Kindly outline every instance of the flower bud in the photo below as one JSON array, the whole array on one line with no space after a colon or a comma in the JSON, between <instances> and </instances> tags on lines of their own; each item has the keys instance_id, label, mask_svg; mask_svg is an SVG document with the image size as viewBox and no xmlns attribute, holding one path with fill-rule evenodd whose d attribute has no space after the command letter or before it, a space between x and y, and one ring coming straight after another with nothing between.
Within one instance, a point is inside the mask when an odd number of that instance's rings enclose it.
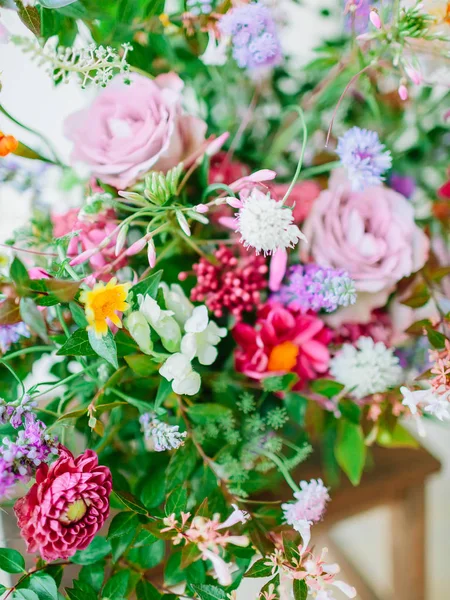
<instances>
[{"instance_id":1,"label":"flower bud","mask_svg":"<svg viewBox=\"0 0 450 600\"><path fill-rule=\"evenodd\" d=\"M189 225L184 215L181 211L176 211L176 216L179 224L182 230L186 235L190 237L191 233Z\"/></svg>"},{"instance_id":2,"label":"flower bud","mask_svg":"<svg viewBox=\"0 0 450 600\"><path fill-rule=\"evenodd\" d=\"M406 101L407 100L409 96L408 89L406 85L402 83L399 87L398 89L398 93L400 98L402 101Z\"/></svg>"},{"instance_id":3,"label":"flower bud","mask_svg":"<svg viewBox=\"0 0 450 600\"><path fill-rule=\"evenodd\" d=\"M126 242L127 235L128 231L128 225L122 226L117 237L115 249L115 255L118 256L121 252Z\"/></svg>"},{"instance_id":4,"label":"flower bud","mask_svg":"<svg viewBox=\"0 0 450 600\"><path fill-rule=\"evenodd\" d=\"M133 339L134 339L143 353L150 354L153 348L150 332L150 327L144 315L138 311L134 311L126 318L125 325Z\"/></svg>"},{"instance_id":5,"label":"flower bud","mask_svg":"<svg viewBox=\"0 0 450 600\"><path fill-rule=\"evenodd\" d=\"M149 242L148 240L148 245L147 250L149 266L153 269L156 263L156 251L153 239L150 238Z\"/></svg>"},{"instance_id":6,"label":"flower bud","mask_svg":"<svg viewBox=\"0 0 450 600\"><path fill-rule=\"evenodd\" d=\"M144 236L132 244L125 252L126 256L132 256L137 254L143 250L147 244L147 238L148 237Z\"/></svg>"},{"instance_id":7,"label":"flower bud","mask_svg":"<svg viewBox=\"0 0 450 600\"><path fill-rule=\"evenodd\" d=\"M70 266L75 266L80 265L88 261L93 256L99 252L99 248L95 248L87 250L86 250L70 261Z\"/></svg>"},{"instance_id":8,"label":"flower bud","mask_svg":"<svg viewBox=\"0 0 450 600\"><path fill-rule=\"evenodd\" d=\"M377 10L372 8L370 12L370 17L369 15L370 20L374 27L375 27L380 30L382 25L380 17Z\"/></svg>"},{"instance_id":9,"label":"flower bud","mask_svg":"<svg viewBox=\"0 0 450 600\"><path fill-rule=\"evenodd\" d=\"M199 204L194 207L194 209L195 211L202 214L205 213L207 213L209 211L209 207L207 205L203 204Z\"/></svg>"}]
</instances>

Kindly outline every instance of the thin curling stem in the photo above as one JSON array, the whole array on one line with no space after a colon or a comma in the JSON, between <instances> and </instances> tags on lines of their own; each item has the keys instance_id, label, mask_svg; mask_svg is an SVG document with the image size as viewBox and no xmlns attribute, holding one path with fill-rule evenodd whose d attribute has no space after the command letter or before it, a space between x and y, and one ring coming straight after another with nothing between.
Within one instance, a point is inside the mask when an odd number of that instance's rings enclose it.
<instances>
[{"instance_id":1,"label":"thin curling stem","mask_svg":"<svg viewBox=\"0 0 450 600\"><path fill-rule=\"evenodd\" d=\"M303 133L302 143L302 147L299 160L297 166L293 179L287 191L283 198L282 203L283 204L287 201L299 177L302 168L305 151L308 137L308 133L305 119L303 109L299 106L292 106L288 107L285 113L289 111L295 111L298 115L301 120Z\"/></svg>"}]
</instances>

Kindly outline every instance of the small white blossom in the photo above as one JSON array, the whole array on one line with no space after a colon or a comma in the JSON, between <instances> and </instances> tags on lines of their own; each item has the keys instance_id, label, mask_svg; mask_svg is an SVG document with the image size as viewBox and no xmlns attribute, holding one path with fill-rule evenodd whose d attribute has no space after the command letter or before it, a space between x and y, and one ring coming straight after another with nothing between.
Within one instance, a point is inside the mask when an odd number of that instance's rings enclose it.
<instances>
[{"instance_id":1,"label":"small white blossom","mask_svg":"<svg viewBox=\"0 0 450 600\"><path fill-rule=\"evenodd\" d=\"M176 353L169 357L160 369L159 372L162 376L172 383L172 389L176 394L185 395L196 395L200 389L201 383L201 376L193 370L191 363L188 357L181 353Z\"/></svg>"},{"instance_id":2,"label":"small white blossom","mask_svg":"<svg viewBox=\"0 0 450 600\"><path fill-rule=\"evenodd\" d=\"M227 333L226 328L219 328L215 322L209 320L207 307L203 305L194 308L192 315L186 322L184 328L186 332L181 341L181 351L188 356L191 360L196 356L202 365L210 365L214 363L217 357L218 353L216 346Z\"/></svg>"},{"instance_id":3,"label":"small white blossom","mask_svg":"<svg viewBox=\"0 0 450 600\"><path fill-rule=\"evenodd\" d=\"M163 292L165 302L168 310L172 311L174 317L178 324L182 327L192 314L194 306L186 296L182 288L179 284L172 284L170 287L164 282L159 285Z\"/></svg>"},{"instance_id":4,"label":"small white blossom","mask_svg":"<svg viewBox=\"0 0 450 600\"><path fill-rule=\"evenodd\" d=\"M394 354L393 350L386 347L384 343L380 342L375 343L373 339L368 337L360 337L354 346L350 344L344 344L342 348L330 362L330 373L350 391L355 398L360 399L375 393L381 393L399 384L401 380L402 370L399 364L399 360Z\"/></svg>"},{"instance_id":5,"label":"small white blossom","mask_svg":"<svg viewBox=\"0 0 450 600\"><path fill-rule=\"evenodd\" d=\"M410 390L404 386L399 389L403 396L403 400L402 404L408 407L412 415L416 415L418 412L418 408L442 421L446 420L450 420L450 393L444 391L440 394L430 388L425 390Z\"/></svg>"},{"instance_id":6,"label":"small white blossom","mask_svg":"<svg viewBox=\"0 0 450 600\"><path fill-rule=\"evenodd\" d=\"M227 60L227 50L230 42L230 38L225 36L218 41L213 30L209 28L208 37L209 35L208 44L204 53L199 58L206 66L222 66L226 64Z\"/></svg>"},{"instance_id":7,"label":"small white blossom","mask_svg":"<svg viewBox=\"0 0 450 600\"><path fill-rule=\"evenodd\" d=\"M236 231L241 234L241 241L245 247L255 248L256 253L273 254L278 250L294 247L300 239L307 241L305 236L295 224L292 209L271 198L270 194L266 194L255 188L243 201L236 218Z\"/></svg>"},{"instance_id":8,"label":"small white blossom","mask_svg":"<svg viewBox=\"0 0 450 600\"><path fill-rule=\"evenodd\" d=\"M163 345L169 352L176 352L180 349L181 333L179 326L173 316L173 312L169 310L163 310L151 296L138 295L139 306L139 310L144 316L147 321L160 337Z\"/></svg>"}]
</instances>

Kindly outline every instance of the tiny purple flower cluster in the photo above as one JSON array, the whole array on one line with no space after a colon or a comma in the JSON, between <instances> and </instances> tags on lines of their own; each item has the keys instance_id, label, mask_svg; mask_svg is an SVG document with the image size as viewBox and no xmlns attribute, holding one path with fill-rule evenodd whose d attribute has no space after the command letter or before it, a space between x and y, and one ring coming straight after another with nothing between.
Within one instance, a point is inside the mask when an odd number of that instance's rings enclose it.
<instances>
[{"instance_id":1,"label":"tiny purple flower cluster","mask_svg":"<svg viewBox=\"0 0 450 600\"><path fill-rule=\"evenodd\" d=\"M392 163L391 154L380 141L377 133L366 129L362 129L355 126L347 131L344 135L339 138L337 149L336 151L340 158L343 165L347 171L352 187L355 191L361 191L368 187L375 185L379 185L383 179L383 173L391 167Z\"/></svg>"},{"instance_id":2,"label":"tiny purple flower cluster","mask_svg":"<svg viewBox=\"0 0 450 600\"><path fill-rule=\"evenodd\" d=\"M315 312L322 310L329 312L336 310L339 306L347 306L356 302L356 292L353 281L346 271L329 268L325 268L312 264L310 265L296 265L291 268L288 275L290 281L281 288L275 296L278 301L292 309L304 312L311 310Z\"/></svg>"},{"instance_id":3,"label":"tiny purple flower cluster","mask_svg":"<svg viewBox=\"0 0 450 600\"><path fill-rule=\"evenodd\" d=\"M0 398L0 424L4 424L9 423L13 428L17 429L22 426L24 417L28 414L32 412L37 405L36 401L32 401L31 397L26 393L18 405L12 404L6 404L4 400Z\"/></svg>"},{"instance_id":4,"label":"tiny purple flower cluster","mask_svg":"<svg viewBox=\"0 0 450 600\"><path fill-rule=\"evenodd\" d=\"M24 418L24 429L18 432L16 439L3 438L0 448L0 498L6 496L13 485L19 482L25 483L34 475L37 468L44 462L51 462L58 456L58 439L46 433L46 425L38 420L33 413L26 412Z\"/></svg>"},{"instance_id":5,"label":"tiny purple flower cluster","mask_svg":"<svg viewBox=\"0 0 450 600\"><path fill-rule=\"evenodd\" d=\"M232 38L233 56L240 68L254 69L260 67L275 66L281 61L282 57L281 45L278 37L274 20L269 9L259 3L253 3L238 7L229 11L220 19L219 26L221 34Z\"/></svg>"},{"instance_id":6,"label":"tiny purple flower cluster","mask_svg":"<svg viewBox=\"0 0 450 600\"><path fill-rule=\"evenodd\" d=\"M202 14L208 14L212 12L213 8L213 0L187 0L186 5L189 12L195 16L198 16Z\"/></svg>"},{"instance_id":7,"label":"tiny purple flower cluster","mask_svg":"<svg viewBox=\"0 0 450 600\"><path fill-rule=\"evenodd\" d=\"M17 343L21 337L30 337L30 332L24 322L18 322L20 323L9 325L0 325L0 350L2 354L6 353L8 351L12 344Z\"/></svg>"},{"instance_id":8,"label":"tiny purple flower cluster","mask_svg":"<svg viewBox=\"0 0 450 600\"><path fill-rule=\"evenodd\" d=\"M179 425L171 426L157 419L155 415L151 413L144 413L139 420L146 439L152 440L154 449L155 451L160 452L177 449L184 444L184 439L188 433L184 432L179 432Z\"/></svg>"}]
</instances>

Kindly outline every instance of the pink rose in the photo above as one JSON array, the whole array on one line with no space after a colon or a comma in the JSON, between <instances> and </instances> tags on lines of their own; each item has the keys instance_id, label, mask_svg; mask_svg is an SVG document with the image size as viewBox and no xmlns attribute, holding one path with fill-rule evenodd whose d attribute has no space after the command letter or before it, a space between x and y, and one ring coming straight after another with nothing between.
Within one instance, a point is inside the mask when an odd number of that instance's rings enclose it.
<instances>
[{"instance_id":1,"label":"pink rose","mask_svg":"<svg viewBox=\"0 0 450 600\"><path fill-rule=\"evenodd\" d=\"M36 483L31 487L26 496L17 501L14 508L21 533L27 544L28 552L39 552L45 561L70 558L78 550L86 548L103 525L109 513L109 498L112 488L112 480L110 471L107 467L98 465L98 456L91 450L87 450L76 459L66 448L61 447L60 456L57 461L50 466L43 464L38 468L36 475Z\"/></svg>"},{"instance_id":2,"label":"pink rose","mask_svg":"<svg viewBox=\"0 0 450 600\"><path fill-rule=\"evenodd\" d=\"M294 206L293 213L296 224L302 222L307 218L315 201L321 192L320 186L314 181L309 180L299 182L295 185L286 203L289 206ZM273 193L273 196L280 200L283 198L288 189L290 184L276 184L276 183L269 186L269 187Z\"/></svg>"},{"instance_id":3,"label":"pink rose","mask_svg":"<svg viewBox=\"0 0 450 600\"><path fill-rule=\"evenodd\" d=\"M94 176L119 189L124 189L149 170L166 171L197 152L205 142L206 124L196 117L184 114L181 106L183 82L175 73L158 75L154 80L134 74L126 76L132 81L130 85L125 85L123 76L119 76L97 95L91 106L70 116L66 122L66 134L75 143L71 159L88 164Z\"/></svg>"},{"instance_id":4,"label":"pink rose","mask_svg":"<svg viewBox=\"0 0 450 600\"><path fill-rule=\"evenodd\" d=\"M383 306L399 280L412 274L424 266L429 253L429 241L424 232L415 224L413 208L405 198L393 190L380 186L368 188L361 192L352 192L350 184L341 172L335 172L330 179L329 189L322 192L314 204L303 230L309 242L307 250L314 261L323 266L345 269L353 279L358 295L356 304L340 310L326 319L336 328L342 322L366 323L370 321L372 309Z\"/></svg>"}]
</instances>

